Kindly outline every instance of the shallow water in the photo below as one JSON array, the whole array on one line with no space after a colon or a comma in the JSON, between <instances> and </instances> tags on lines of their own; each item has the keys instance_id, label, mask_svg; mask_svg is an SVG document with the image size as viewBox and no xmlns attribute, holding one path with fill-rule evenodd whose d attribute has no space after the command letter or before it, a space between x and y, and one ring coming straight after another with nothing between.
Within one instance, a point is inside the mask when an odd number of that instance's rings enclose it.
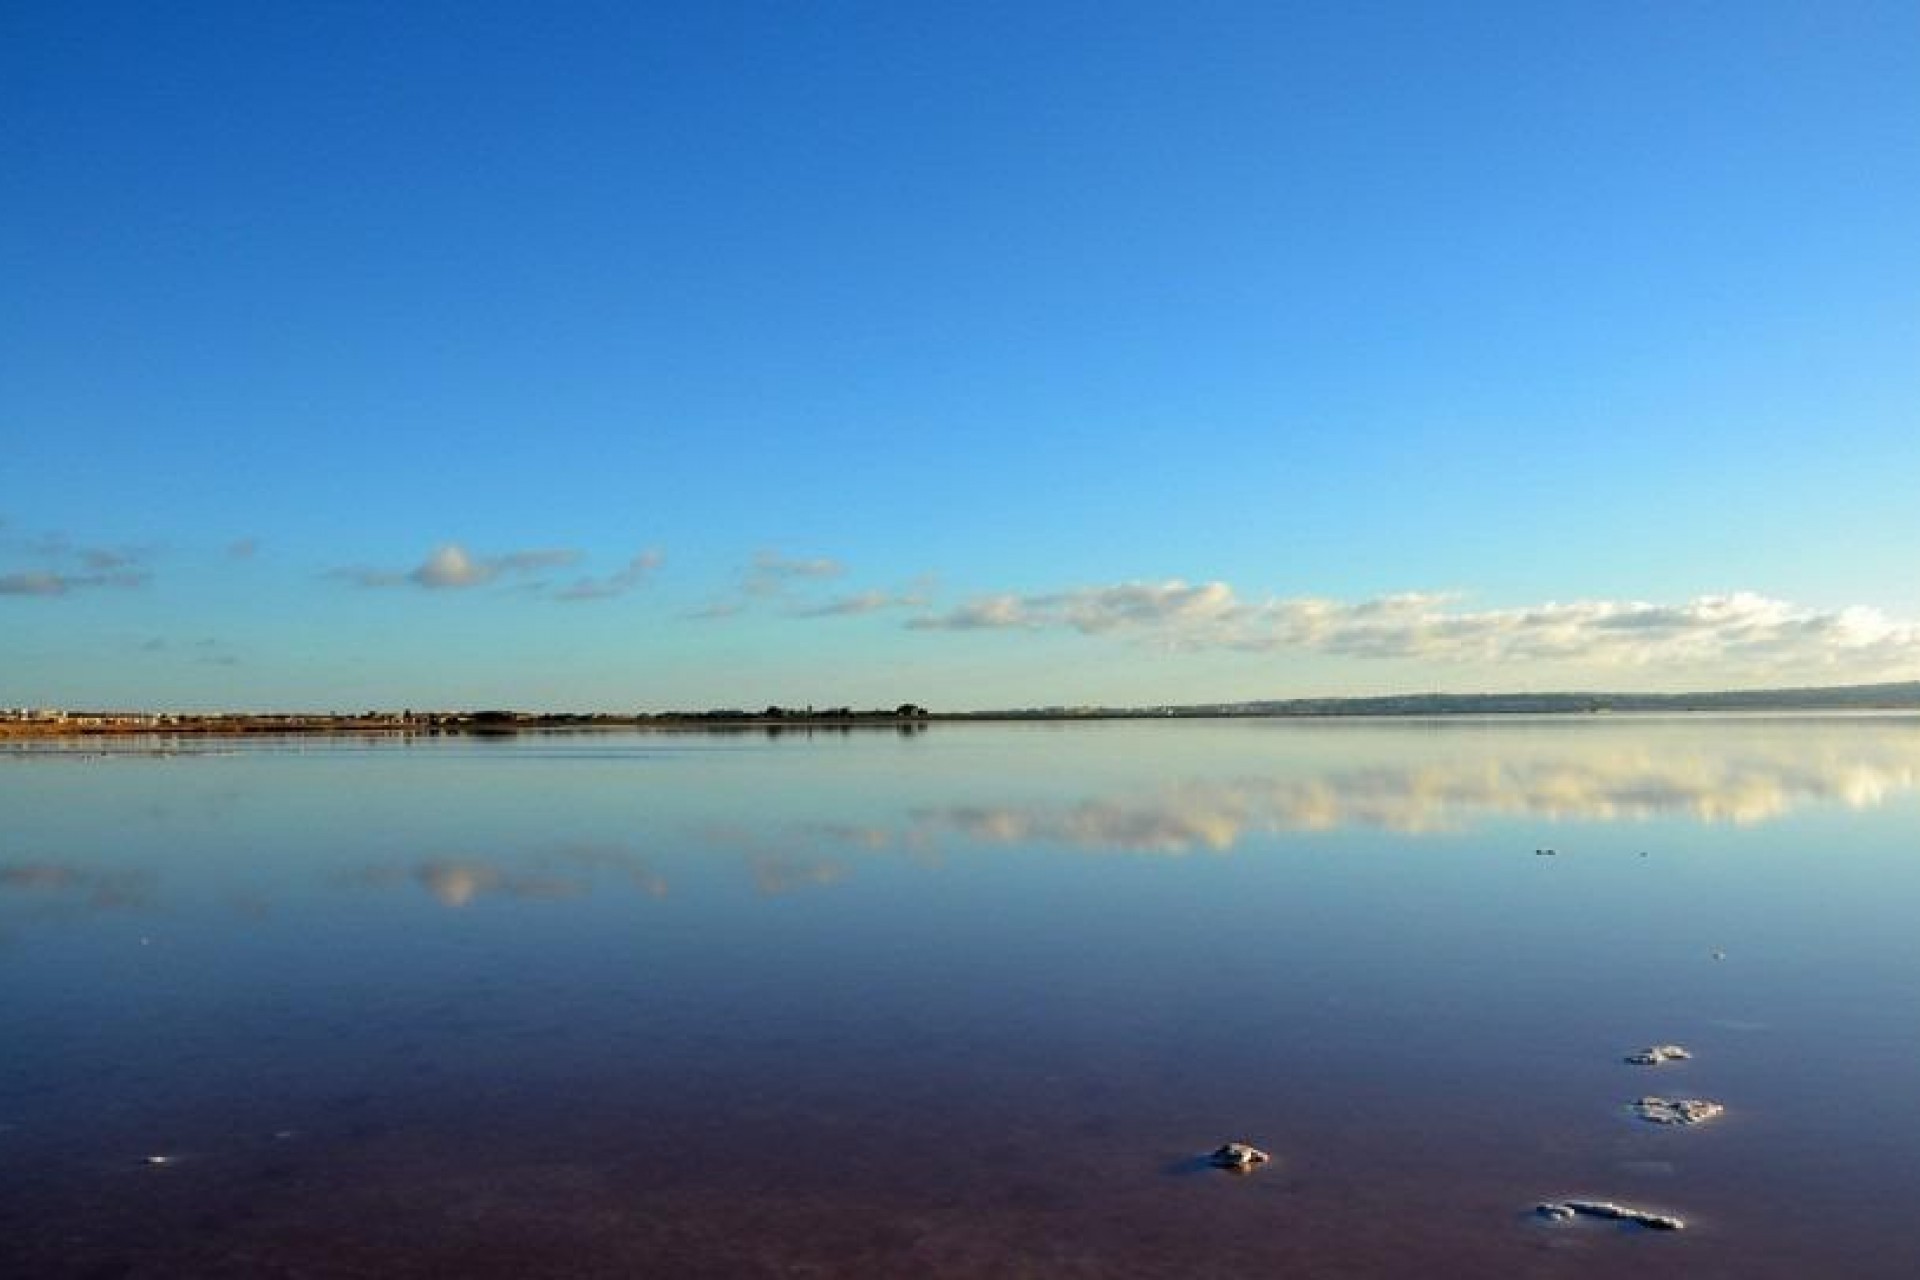
<instances>
[{"instance_id":1,"label":"shallow water","mask_svg":"<svg viewBox=\"0 0 1920 1280\"><path fill-rule=\"evenodd\" d=\"M0 1274L30 1276L1617 1276L1920 1275L1920 1095L1912 1088L1920 1001L1920 719L1906 717L1621 719L936 725L919 732L593 733L438 739L40 745L0 757ZM1534 1219L1535 1202L1607 1199L1685 1217L1684 1233ZM1682 1130L1635 1122L1626 1105L1646 1093L1723 1101L1726 1115ZM1196 1160L1228 1138L1256 1142L1275 1162L1242 1178ZM1621 1055L1664 1041L1687 1045L1691 1062L1636 1069Z\"/></svg>"}]
</instances>

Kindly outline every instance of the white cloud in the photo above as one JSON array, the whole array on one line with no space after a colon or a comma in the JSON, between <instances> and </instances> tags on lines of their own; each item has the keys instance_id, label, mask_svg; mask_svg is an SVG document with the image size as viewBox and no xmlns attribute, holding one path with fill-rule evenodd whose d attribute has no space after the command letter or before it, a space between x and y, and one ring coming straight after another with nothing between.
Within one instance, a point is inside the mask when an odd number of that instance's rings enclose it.
<instances>
[{"instance_id":1,"label":"white cloud","mask_svg":"<svg viewBox=\"0 0 1920 1280\"><path fill-rule=\"evenodd\" d=\"M446 543L435 549L422 563L408 571L353 566L333 570L327 575L362 587L379 588L410 584L432 590L473 588L504 578L575 564L581 559L580 551L569 549L539 549L512 551L490 556L475 556L459 543Z\"/></svg>"},{"instance_id":2,"label":"white cloud","mask_svg":"<svg viewBox=\"0 0 1920 1280\"><path fill-rule=\"evenodd\" d=\"M977 597L944 614L915 618L907 624L916 629L963 630L1068 628L1088 635L1127 630L1204 631L1225 625L1246 612L1231 587L1218 581L1191 585L1179 579L1162 582L1134 582L1056 593L1021 595L1005 593Z\"/></svg>"},{"instance_id":3,"label":"white cloud","mask_svg":"<svg viewBox=\"0 0 1920 1280\"><path fill-rule=\"evenodd\" d=\"M1442 662L1561 662L1632 668L1658 666L1767 672L1850 667L1883 672L1920 666L1920 627L1897 623L1871 609L1824 612L1749 593L1698 597L1682 605L1608 601L1576 601L1505 610L1463 611L1430 601L1376 617L1339 605L1320 613L1309 628L1292 625L1284 605L1257 613L1247 633L1253 647L1280 648L1307 646L1336 655L1405 657ZM1261 626L1265 612L1274 625Z\"/></svg>"},{"instance_id":4,"label":"white cloud","mask_svg":"<svg viewBox=\"0 0 1920 1280\"><path fill-rule=\"evenodd\" d=\"M1230 619L1239 608L1232 588L1219 581L1193 585L1176 580L1163 583L1127 583L1093 592L1076 593L1047 602L1048 607L1059 610L1067 626L1089 634L1143 625L1185 627L1208 627Z\"/></svg>"},{"instance_id":5,"label":"white cloud","mask_svg":"<svg viewBox=\"0 0 1920 1280\"><path fill-rule=\"evenodd\" d=\"M484 562L474 560L465 549L457 544L446 544L432 552L424 562L407 575L408 579L417 585L430 588L463 588L482 584L496 577L499 571Z\"/></svg>"},{"instance_id":6,"label":"white cloud","mask_svg":"<svg viewBox=\"0 0 1920 1280\"><path fill-rule=\"evenodd\" d=\"M800 594L797 590L843 577L847 571L844 563L831 557L791 557L772 550L762 550L739 572L737 589L730 598L719 598L683 616L694 619L717 620L739 615L758 601L786 601ZM868 593L828 602L789 607L790 616L802 617L844 616L889 607L917 607L923 601Z\"/></svg>"},{"instance_id":7,"label":"white cloud","mask_svg":"<svg viewBox=\"0 0 1920 1280\"><path fill-rule=\"evenodd\" d=\"M579 601L616 597L635 589L656 569L664 562L664 554L656 549L648 549L634 556L624 567L612 574L597 578L582 577L555 593L558 600Z\"/></svg>"},{"instance_id":8,"label":"white cloud","mask_svg":"<svg viewBox=\"0 0 1920 1280\"><path fill-rule=\"evenodd\" d=\"M861 616L888 610L923 607L927 602L926 594L916 592L891 592L874 590L843 596L812 606L796 610L794 616L808 618L819 618Z\"/></svg>"},{"instance_id":9,"label":"white cloud","mask_svg":"<svg viewBox=\"0 0 1920 1280\"><path fill-rule=\"evenodd\" d=\"M1702 596L1676 606L1628 601L1580 601L1478 611L1461 608L1449 594L1415 593L1351 602L1314 598L1242 599L1227 583L1170 581L1083 588L1058 593L983 595L944 613L911 619L907 626L927 630L1070 630L1089 635L1131 634L1175 647L1310 652L1349 658L1396 659L1448 664L1546 663L1595 668L1673 668L1756 676L1893 675L1920 672L1920 625L1895 620L1869 607L1822 611L1751 593Z\"/></svg>"},{"instance_id":10,"label":"white cloud","mask_svg":"<svg viewBox=\"0 0 1920 1280\"><path fill-rule=\"evenodd\" d=\"M543 569L569 566L578 563L583 557L581 552L573 549L556 548L515 551L491 558L484 563L499 573L516 573L537 571Z\"/></svg>"},{"instance_id":11,"label":"white cloud","mask_svg":"<svg viewBox=\"0 0 1920 1280\"><path fill-rule=\"evenodd\" d=\"M578 551L563 549L540 549L508 552L497 556L478 558L471 555L458 543L448 543L435 550L426 560L406 576L417 585L433 589L464 588L486 584L504 575L521 574L575 563L581 558Z\"/></svg>"},{"instance_id":12,"label":"white cloud","mask_svg":"<svg viewBox=\"0 0 1920 1280\"><path fill-rule=\"evenodd\" d=\"M84 546L59 531L37 535L13 534L0 523L0 553L28 561L25 567L0 572L0 595L56 598L95 588L138 588L151 581L152 574L146 567L151 548Z\"/></svg>"},{"instance_id":13,"label":"white cloud","mask_svg":"<svg viewBox=\"0 0 1920 1280\"><path fill-rule=\"evenodd\" d=\"M945 614L921 616L910 620L906 625L911 629L961 631L1003 629L1039 629L1050 624L1050 619L1040 615L1016 594L999 594L973 598Z\"/></svg>"},{"instance_id":14,"label":"white cloud","mask_svg":"<svg viewBox=\"0 0 1920 1280\"><path fill-rule=\"evenodd\" d=\"M830 557L787 557L771 550L758 552L742 579L743 591L752 596L778 595L794 582L819 581L840 578L845 572L844 564Z\"/></svg>"},{"instance_id":15,"label":"white cloud","mask_svg":"<svg viewBox=\"0 0 1920 1280\"><path fill-rule=\"evenodd\" d=\"M152 577L147 571L135 569L120 569L109 572L70 573L42 570L33 570L0 574L0 594L49 598L65 596L75 591L93 588L133 588L145 585Z\"/></svg>"}]
</instances>

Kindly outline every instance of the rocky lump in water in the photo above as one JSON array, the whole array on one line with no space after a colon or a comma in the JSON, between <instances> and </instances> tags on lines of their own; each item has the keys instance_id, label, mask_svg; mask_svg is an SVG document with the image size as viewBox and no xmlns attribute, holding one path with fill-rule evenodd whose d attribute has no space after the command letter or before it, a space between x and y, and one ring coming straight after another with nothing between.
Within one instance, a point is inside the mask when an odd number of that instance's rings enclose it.
<instances>
[{"instance_id":1,"label":"rocky lump in water","mask_svg":"<svg viewBox=\"0 0 1920 1280\"><path fill-rule=\"evenodd\" d=\"M1626 1056L1624 1061L1630 1064L1648 1066L1659 1065L1669 1062L1691 1060L1692 1054L1680 1045L1664 1044L1651 1046Z\"/></svg>"},{"instance_id":2,"label":"rocky lump in water","mask_svg":"<svg viewBox=\"0 0 1920 1280\"><path fill-rule=\"evenodd\" d=\"M1716 1118L1724 1112L1724 1106L1716 1102L1699 1099L1670 1099L1649 1096L1638 1099L1630 1107L1637 1117L1648 1122L1666 1125L1692 1125Z\"/></svg>"},{"instance_id":3,"label":"rocky lump in water","mask_svg":"<svg viewBox=\"0 0 1920 1280\"><path fill-rule=\"evenodd\" d=\"M1684 1221L1679 1218L1603 1201L1571 1200L1560 1202L1548 1202L1537 1205L1535 1211L1539 1216L1555 1222L1570 1222L1578 1215L1633 1223L1652 1230L1675 1231L1684 1229Z\"/></svg>"},{"instance_id":4,"label":"rocky lump in water","mask_svg":"<svg viewBox=\"0 0 1920 1280\"><path fill-rule=\"evenodd\" d=\"M1209 1160L1214 1166L1237 1172L1248 1172L1271 1159L1269 1154L1247 1143L1235 1141L1226 1143L1210 1154Z\"/></svg>"}]
</instances>

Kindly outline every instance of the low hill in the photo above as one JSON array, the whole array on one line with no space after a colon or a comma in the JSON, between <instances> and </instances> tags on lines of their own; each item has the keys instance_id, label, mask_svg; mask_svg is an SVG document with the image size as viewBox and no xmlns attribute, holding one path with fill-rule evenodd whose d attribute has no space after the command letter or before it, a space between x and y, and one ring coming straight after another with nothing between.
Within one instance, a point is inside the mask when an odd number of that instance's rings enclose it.
<instances>
[{"instance_id":1,"label":"low hill","mask_svg":"<svg viewBox=\"0 0 1920 1280\"><path fill-rule=\"evenodd\" d=\"M1920 710L1920 681L1847 686L1711 691L1670 694L1612 692L1478 693L1474 694L1422 693L1361 697L1323 697L1138 708L1051 708L989 713L996 716L1089 716L1093 717L1184 716L1306 717L1528 714L1591 714L1615 712Z\"/></svg>"}]
</instances>

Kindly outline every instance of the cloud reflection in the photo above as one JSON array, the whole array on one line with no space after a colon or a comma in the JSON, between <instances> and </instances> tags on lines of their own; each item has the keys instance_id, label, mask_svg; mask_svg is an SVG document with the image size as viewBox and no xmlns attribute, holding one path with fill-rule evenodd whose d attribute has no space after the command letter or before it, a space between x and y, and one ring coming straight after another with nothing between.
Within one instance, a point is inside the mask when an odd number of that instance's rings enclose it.
<instances>
[{"instance_id":1,"label":"cloud reflection","mask_svg":"<svg viewBox=\"0 0 1920 1280\"><path fill-rule=\"evenodd\" d=\"M657 899L665 898L669 891L667 880L644 858L618 846L590 844L576 844L564 847L553 854L553 859L562 864L591 872L610 871L620 875L642 894Z\"/></svg>"},{"instance_id":2,"label":"cloud reflection","mask_svg":"<svg viewBox=\"0 0 1920 1280\"><path fill-rule=\"evenodd\" d=\"M87 913L147 908L153 903L154 878L150 872L134 869L102 869L62 862L18 862L0 864L0 892L18 893L34 903L54 911Z\"/></svg>"},{"instance_id":3,"label":"cloud reflection","mask_svg":"<svg viewBox=\"0 0 1920 1280\"><path fill-rule=\"evenodd\" d=\"M1139 854L1226 852L1254 835L1361 828L1413 835L1463 830L1492 819L1599 822L1681 819L1706 824L1756 825L1816 804L1868 809L1920 788L1920 740L1878 736L1848 743L1844 749L1810 752L1791 740L1716 751L1693 742L1678 750L1598 748L1568 741L1553 755L1531 747L1524 755L1470 754L1350 766L1300 766L1279 775L1191 779L1146 790L1058 803L1041 801L920 808L912 812L905 828L885 840L858 829L857 847L925 846L941 836L986 845L1041 844Z\"/></svg>"},{"instance_id":4,"label":"cloud reflection","mask_svg":"<svg viewBox=\"0 0 1920 1280\"><path fill-rule=\"evenodd\" d=\"M806 889L835 885L846 879L851 870L845 864L832 858L807 858L765 855L750 859L749 866L756 891L763 896L782 896Z\"/></svg>"},{"instance_id":5,"label":"cloud reflection","mask_svg":"<svg viewBox=\"0 0 1920 1280\"><path fill-rule=\"evenodd\" d=\"M1081 847L1102 847L1133 852L1175 853L1201 849L1226 850L1237 842L1245 825L1244 806L1232 802L1232 797L1220 796L1196 804L1171 797L1158 803L1086 801L1067 808L999 808L972 806L919 812L916 817L926 831L946 831L976 842L999 844L1039 841Z\"/></svg>"},{"instance_id":6,"label":"cloud reflection","mask_svg":"<svg viewBox=\"0 0 1920 1280\"><path fill-rule=\"evenodd\" d=\"M502 894L515 898L546 899L577 896L586 890L579 882L555 876L516 874L482 863L434 860L421 864L413 871L413 878L444 907L464 908L483 895Z\"/></svg>"},{"instance_id":7,"label":"cloud reflection","mask_svg":"<svg viewBox=\"0 0 1920 1280\"><path fill-rule=\"evenodd\" d=\"M423 890L444 908L463 909L484 898L497 897L524 900L550 900L583 896L595 890L602 872L616 875L645 896L658 899L668 896L668 883L644 858L616 846L580 844L544 851L524 860L512 861L462 857L435 857L413 862L360 868L342 880L352 887L381 889L414 886Z\"/></svg>"},{"instance_id":8,"label":"cloud reflection","mask_svg":"<svg viewBox=\"0 0 1920 1280\"><path fill-rule=\"evenodd\" d=\"M924 837L885 826L806 822L783 827L775 817L766 828L733 823L711 824L696 831L697 838L711 850L739 857L758 896L778 897L809 889L841 884L850 878L854 867L838 853L865 855L890 852L907 840Z\"/></svg>"}]
</instances>

